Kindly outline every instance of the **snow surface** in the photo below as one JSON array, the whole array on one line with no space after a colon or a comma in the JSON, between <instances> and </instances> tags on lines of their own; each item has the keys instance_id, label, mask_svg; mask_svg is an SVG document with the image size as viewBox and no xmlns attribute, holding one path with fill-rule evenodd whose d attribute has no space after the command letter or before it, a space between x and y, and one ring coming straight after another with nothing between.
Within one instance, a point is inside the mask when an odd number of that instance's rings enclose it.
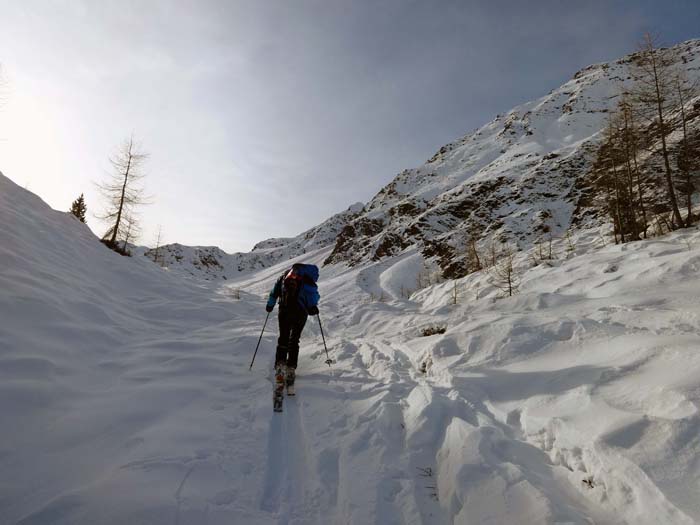
<instances>
[{"instance_id":1,"label":"snow surface","mask_svg":"<svg viewBox=\"0 0 700 525\"><path fill-rule=\"evenodd\" d=\"M557 245L558 260L533 268L526 254L520 254L521 293L504 299L481 272L457 281L458 304L452 304L453 281L414 291L409 300L401 297L421 270L420 254L414 251L350 269L341 264L321 269L321 315L334 366L326 366L316 318L310 318L302 338L296 397L285 400L285 413L273 414L270 376L276 333L274 318L268 324L253 371L248 369L264 317L264 294L289 262L215 282L183 278L140 257L124 258L104 248L86 227L0 175L0 521L4 524L225 524L383 524L700 523L700 353L700 231L693 229L649 241L601 248L598 232L581 232L568 259ZM332 249L326 246L294 259L321 263ZM445 325L446 333L422 337L423 327Z\"/></svg>"}]
</instances>

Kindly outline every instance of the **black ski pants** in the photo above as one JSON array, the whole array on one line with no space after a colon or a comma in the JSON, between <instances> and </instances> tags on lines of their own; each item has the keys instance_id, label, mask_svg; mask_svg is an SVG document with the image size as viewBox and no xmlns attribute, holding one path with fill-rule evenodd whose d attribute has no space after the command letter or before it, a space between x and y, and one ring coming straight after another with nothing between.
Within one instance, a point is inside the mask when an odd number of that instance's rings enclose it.
<instances>
[{"instance_id":1,"label":"black ski pants","mask_svg":"<svg viewBox=\"0 0 700 525\"><path fill-rule=\"evenodd\" d=\"M280 308L279 313L279 335L275 360L275 365L284 364L288 367L295 368L297 367L300 337L308 317L308 314L304 310L293 308Z\"/></svg>"}]
</instances>

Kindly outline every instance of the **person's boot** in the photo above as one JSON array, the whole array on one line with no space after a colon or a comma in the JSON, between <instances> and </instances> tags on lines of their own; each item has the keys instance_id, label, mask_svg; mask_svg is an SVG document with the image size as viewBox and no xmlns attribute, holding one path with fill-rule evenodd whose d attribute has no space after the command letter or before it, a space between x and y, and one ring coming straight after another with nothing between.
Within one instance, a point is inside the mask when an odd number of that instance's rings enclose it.
<instances>
[{"instance_id":1,"label":"person's boot","mask_svg":"<svg viewBox=\"0 0 700 525\"><path fill-rule=\"evenodd\" d=\"M289 366L286 371L286 379L287 395L291 396L295 396L294 382L295 384L295 369Z\"/></svg>"}]
</instances>

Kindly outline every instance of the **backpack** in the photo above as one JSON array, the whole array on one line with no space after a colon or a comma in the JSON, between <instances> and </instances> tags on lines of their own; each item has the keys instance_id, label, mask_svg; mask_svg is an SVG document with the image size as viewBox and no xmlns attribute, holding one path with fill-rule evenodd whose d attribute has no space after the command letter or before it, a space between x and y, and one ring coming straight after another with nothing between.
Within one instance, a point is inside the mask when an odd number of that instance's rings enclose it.
<instances>
[{"instance_id":1,"label":"backpack","mask_svg":"<svg viewBox=\"0 0 700 525\"><path fill-rule=\"evenodd\" d=\"M282 279L282 284L280 300L280 306L289 307L298 307L298 303L299 293L302 286L303 277L299 272L299 268L297 264L295 264Z\"/></svg>"},{"instance_id":2,"label":"backpack","mask_svg":"<svg viewBox=\"0 0 700 525\"><path fill-rule=\"evenodd\" d=\"M281 307L290 308L307 308L318 303L318 294L316 284L318 277L318 268L314 265L295 263L289 271L281 277L280 304Z\"/></svg>"}]
</instances>

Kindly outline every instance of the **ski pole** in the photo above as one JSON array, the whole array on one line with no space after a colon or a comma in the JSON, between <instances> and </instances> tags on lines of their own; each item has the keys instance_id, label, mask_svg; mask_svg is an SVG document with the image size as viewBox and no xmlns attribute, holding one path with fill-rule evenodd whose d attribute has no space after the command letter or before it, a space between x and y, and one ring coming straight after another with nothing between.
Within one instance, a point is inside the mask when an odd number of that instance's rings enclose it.
<instances>
[{"instance_id":1,"label":"ski pole","mask_svg":"<svg viewBox=\"0 0 700 525\"><path fill-rule=\"evenodd\" d=\"M249 371L253 369L252 368L258 349L265 329L267 322L269 318L270 312L268 312L258 341L255 350L249 369Z\"/></svg>"},{"instance_id":2,"label":"ski pole","mask_svg":"<svg viewBox=\"0 0 700 525\"><path fill-rule=\"evenodd\" d=\"M327 360L324 362L330 367L332 363L332 361L329 357L324 334L321 322L320 315L321 314L317 314L317 318L319 323L319 326L322 337L323 342L326 354L327 354Z\"/></svg>"}]
</instances>

